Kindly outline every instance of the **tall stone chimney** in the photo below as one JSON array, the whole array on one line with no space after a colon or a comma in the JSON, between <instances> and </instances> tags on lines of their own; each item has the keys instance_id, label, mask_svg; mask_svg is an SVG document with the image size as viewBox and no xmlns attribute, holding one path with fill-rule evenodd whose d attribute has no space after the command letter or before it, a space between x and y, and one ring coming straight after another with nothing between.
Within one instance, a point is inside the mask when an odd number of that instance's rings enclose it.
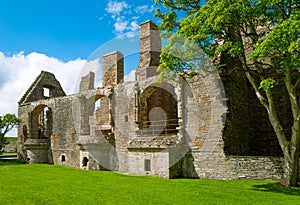
<instances>
[{"instance_id":1,"label":"tall stone chimney","mask_svg":"<svg viewBox=\"0 0 300 205\"><path fill-rule=\"evenodd\" d=\"M140 61L138 67L136 71L136 79L137 81L147 79L145 78L154 76L158 74L157 69L157 68L159 64L161 49L161 40L160 33L158 29L158 26L153 23L151 20L145 22L140 25Z\"/></svg>"},{"instance_id":2,"label":"tall stone chimney","mask_svg":"<svg viewBox=\"0 0 300 205\"><path fill-rule=\"evenodd\" d=\"M94 89L95 77L95 73L90 71L86 76L84 76L81 78L80 87L79 91L82 92L87 91L93 89Z\"/></svg>"},{"instance_id":3,"label":"tall stone chimney","mask_svg":"<svg viewBox=\"0 0 300 205\"><path fill-rule=\"evenodd\" d=\"M114 86L118 84L123 81L124 77L124 58L123 54L118 51L114 51L114 52L109 53L102 56L102 85L103 87L108 86Z\"/></svg>"}]
</instances>

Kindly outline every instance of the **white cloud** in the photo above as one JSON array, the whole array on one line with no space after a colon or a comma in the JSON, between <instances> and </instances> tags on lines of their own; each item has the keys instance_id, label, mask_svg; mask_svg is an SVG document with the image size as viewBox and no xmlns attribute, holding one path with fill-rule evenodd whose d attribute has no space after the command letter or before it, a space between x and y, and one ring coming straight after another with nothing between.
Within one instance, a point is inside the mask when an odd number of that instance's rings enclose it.
<instances>
[{"instance_id":1,"label":"white cloud","mask_svg":"<svg viewBox=\"0 0 300 205\"><path fill-rule=\"evenodd\" d=\"M3 74L5 78L4 82L0 77L0 115L3 115L7 113L13 113L17 114L18 102L26 91L41 72L43 70L48 71L54 74L56 78L60 83L67 95L75 92L79 89L77 87L80 79L90 71L95 72L97 77L100 65L98 59L87 62L87 60L79 59L64 62L58 59L39 53L33 52L27 55L25 55L23 51L12 56L6 56L0 51L0 71L1 77ZM16 129L13 129L7 136L17 136Z\"/></svg>"},{"instance_id":2,"label":"white cloud","mask_svg":"<svg viewBox=\"0 0 300 205\"><path fill-rule=\"evenodd\" d=\"M149 5L140 5L142 6L137 6L135 10L136 13L139 14L152 13L154 10L154 5L151 5L149 8Z\"/></svg>"},{"instance_id":3,"label":"white cloud","mask_svg":"<svg viewBox=\"0 0 300 205\"><path fill-rule=\"evenodd\" d=\"M127 29L128 21L124 20L124 17L118 17L116 22L114 24L115 31L118 33L122 33Z\"/></svg>"},{"instance_id":4,"label":"white cloud","mask_svg":"<svg viewBox=\"0 0 300 205\"><path fill-rule=\"evenodd\" d=\"M64 90L68 94L74 93L75 88L75 82L77 81L79 73L87 62L88 61L80 59L72 60L67 62L63 62L55 58L46 56L47 55L34 52L27 55L21 52L12 56L6 56L0 51L0 73L5 73L5 77L6 79L0 87L0 115L7 113L17 113L18 102L29 87L42 70L48 71L53 73L61 84Z\"/></svg>"},{"instance_id":5,"label":"white cloud","mask_svg":"<svg viewBox=\"0 0 300 205\"><path fill-rule=\"evenodd\" d=\"M135 19L129 23L125 18L126 17L122 16L120 18L119 16L114 24L114 28L116 33L117 33L117 37L120 38L126 37L131 39L135 37L137 34L136 32L139 28L139 26Z\"/></svg>"},{"instance_id":6,"label":"white cloud","mask_svg":"<svg viewBox=\"0 0 300 205\"><path fill-rule=\"evenodd\" d=\"M102 15L104 16L98 17L98 20L101 21L108 15L106 14Z\"/></svg>"},{"instance_id":7,"label":"white cloud","mask_svg":"<svg viewBox=\"0 0 300 205\"><path fill-rule=\"evenodd\" d=\"M126 37L130 39L134 38L137 34L134 32L127 32L125 35Z\"/></svg>"},{"instance_id":8,"label":"white cloud","mask_svg":"<svg viewBox=\"0 0 300 205\"><path fill-rule=\"evenodd\" d=\"M137 22L141 15L148 13L153 13L154 9L154 5L138 5L140 6L131 5L127 4L124 0L123 1L113 0L109 0L105 9L108 15L109 14L110 15L113 21L114 31L117 36L117 38L122 38L126 37L129 38L133 38L136 36L134 32L138 30L139 26ZM135 9L129 9L132 8L135 7Z\"/></svg>"},{"instance_id":9,"label":"white cloud","mask_svg":"<svg viewBox=\"0 0 300 205\"><path fill-rule=\"evenodd\" d=\"M137 21L140 17L138 16L133 16L132 19L133 20Z\"/></svg>"},{"instance_id":10,"label":"white cloud","mask_svg":"<svg viewBox=\"0 0 300 205\"><path fill-rule=\"evenodd\" d=\"M133 31L137 31L139 28L139 26L136 21L132 21L130 24L129 30Z\"/></svg>"},{"instance_id":11,"label":"white cloud","mask_svg":"<svg viewBox=\"0 0 300 205\"><path fill-rule=\"evenodd\" d=\"M110 14L112 14L112 18L114 18L119 15L120 15L121 12L130 7L125 1L119 1L121 2L110 0L109 1L106 8L104 9Z\"/></svg>"}]
</instances>

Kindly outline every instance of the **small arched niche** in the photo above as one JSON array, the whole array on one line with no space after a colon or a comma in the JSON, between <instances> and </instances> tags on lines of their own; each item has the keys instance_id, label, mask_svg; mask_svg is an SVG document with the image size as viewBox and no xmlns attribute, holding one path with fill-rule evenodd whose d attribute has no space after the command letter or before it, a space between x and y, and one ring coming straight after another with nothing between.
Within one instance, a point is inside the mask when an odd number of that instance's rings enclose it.
<instances>
[{"instance_id":1,"label":"small arched niche","mask_svg":"<svg viewBox=\"0 0 300 205\"><path fill-rule=\"evenodd\" d=\"M66 160L66 157L63 153L61 156L61 161L63 164Z\"/></svg>"}]
</instances>

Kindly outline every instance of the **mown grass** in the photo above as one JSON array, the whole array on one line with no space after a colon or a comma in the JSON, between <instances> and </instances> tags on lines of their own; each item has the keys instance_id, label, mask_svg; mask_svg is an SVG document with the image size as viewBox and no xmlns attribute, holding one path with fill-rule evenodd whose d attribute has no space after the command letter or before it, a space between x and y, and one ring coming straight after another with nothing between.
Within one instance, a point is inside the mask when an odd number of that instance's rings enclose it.
<instances>
[{"instance_id":1,"label":"mown grass","mask_svg":"<svg viewBox=\"0 0 300 205\"><path fill-rule=\"evenodd\" d=\"M14 156L18 154L14 152L2 152L1 154L0 152L0 156Z\"/></svg>"},{"instance_id":2,"label":"mown grass","mask_svg":"<svg viewBox=\"0 0 300 205\"><path fill-rule=\"evenodd\" d=\"M253 180L245 181L220 181L200 179L177 179L171 180L153 177L130 176L113 172L89 171L53 165L34 165L22 164L17 160L0 160L0 204L252 204L300 204L300 190L295 188L287 189L278 186L276 181L257 181Z\"/></svg>"}]
</instances>

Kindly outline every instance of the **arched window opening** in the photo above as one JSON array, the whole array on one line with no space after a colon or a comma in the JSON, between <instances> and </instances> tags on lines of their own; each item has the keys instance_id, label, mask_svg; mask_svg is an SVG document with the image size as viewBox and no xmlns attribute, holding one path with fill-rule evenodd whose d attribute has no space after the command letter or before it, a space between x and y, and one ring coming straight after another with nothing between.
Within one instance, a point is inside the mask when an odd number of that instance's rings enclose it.
<instances>
[{"instance_id":1,"label":"arched window opening","mask_svg":"<svg viewBox=\"0 0 300 205\"><path fill-rule=\"evenodd\" d=\"M111 129L110 116L110 100L108 97L104 96L94 96L87 100L88 111L87 115L89 127L90 132L88 133L91 135L97 135L98 131L110 131Z\"/></svg>"},{"instance_id":2,"label":"arched window opening","mask_svg":"<svg viewBox=\"0 0 300 205\"><path fill-rule=\"evenodd\" d=\"M174 87L170 85L166 85L167 89L165 89L163 85L162 87L150 86L141 94L140 98L140 102L139 119L140 119L139 126L141 135L164 135L168 134L177 133L178 121L178 111L177 100L175 95L175 91Z\"/></svg>"},{"instance_id":3,"label":"arched window opening","mask_svg":"<svg viewBox=\"0 0 300 205\"><path fill-rule=\"evenodd\" d=\"M49 139L52 133L52 112L50 108L45 105L39 105L32 111L31 116L30 130L30 134L29 138L36 139Z\"/></svg>"}]
</instances>

